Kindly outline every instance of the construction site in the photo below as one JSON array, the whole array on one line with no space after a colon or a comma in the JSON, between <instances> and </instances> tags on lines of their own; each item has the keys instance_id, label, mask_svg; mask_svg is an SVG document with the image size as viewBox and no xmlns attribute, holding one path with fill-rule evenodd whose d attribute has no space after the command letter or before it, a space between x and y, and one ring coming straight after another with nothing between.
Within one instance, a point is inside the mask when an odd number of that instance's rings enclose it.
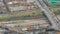
<instances>
[{"instance_id":1,"label":"construction site","mask_svg":"<svg viewBox=\"0 0 60 34\"><path fill-rule=\"evenodd\" d=\"M0 0L0 34L60 34L60 3L59 5L60 1L60 0Z\"/></svg>"}]
</instances>

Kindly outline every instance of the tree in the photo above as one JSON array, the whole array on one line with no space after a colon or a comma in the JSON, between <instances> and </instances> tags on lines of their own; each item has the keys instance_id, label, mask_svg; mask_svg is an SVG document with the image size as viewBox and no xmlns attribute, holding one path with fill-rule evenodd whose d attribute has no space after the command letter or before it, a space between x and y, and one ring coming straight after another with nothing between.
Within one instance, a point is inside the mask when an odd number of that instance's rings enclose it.
<instances>
[{"instance_id":1,"label":"tree","mask_svg":"<svg viewBox=\"0 0 60 34\"><path fill-rule=\"evenodd\" d=\"M32 16L35 17L35 13L33 11Z\"/></svg>"}]
</instances>

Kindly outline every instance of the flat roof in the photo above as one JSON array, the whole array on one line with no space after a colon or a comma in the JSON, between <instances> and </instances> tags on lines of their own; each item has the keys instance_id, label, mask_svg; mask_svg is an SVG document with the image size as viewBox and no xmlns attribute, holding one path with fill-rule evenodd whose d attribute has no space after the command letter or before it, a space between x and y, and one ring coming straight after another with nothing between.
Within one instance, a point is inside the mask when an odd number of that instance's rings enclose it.
<instances>
[{"instance_id":1,"label":"flat roof","mask_svg":"<svg viewBox=\"0 0 60 34\"><path fill-rule=\"evenodd\" d=\"M50 0L50 2L60 2L60 0Z\"/></svg>"}]
</instances>

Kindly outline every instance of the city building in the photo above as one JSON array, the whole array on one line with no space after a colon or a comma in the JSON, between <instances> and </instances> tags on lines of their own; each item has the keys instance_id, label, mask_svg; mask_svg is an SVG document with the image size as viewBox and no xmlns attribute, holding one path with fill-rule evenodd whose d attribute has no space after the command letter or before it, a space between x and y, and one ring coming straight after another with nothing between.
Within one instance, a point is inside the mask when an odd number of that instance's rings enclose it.
<instances>
[{"instance_id":1,"label":"city building","mask_svg":"<svg viewBox=\"0 0 60 34\"><path fill-rule=\"evenodd\" d=\"M34 1L33 0L5 0L6 3L7 4L3 3L3 1L0 2L0 7L2 8L0 10L1 12L9 12L7 11L9 9L12 12L20 11L20 10L27 10L28 9L30 10L30 9L33 9L34 6ZM8 7L5 6L6 4ZM9 8L7 9L7 8Z\"/></svg>"}]
</instances>

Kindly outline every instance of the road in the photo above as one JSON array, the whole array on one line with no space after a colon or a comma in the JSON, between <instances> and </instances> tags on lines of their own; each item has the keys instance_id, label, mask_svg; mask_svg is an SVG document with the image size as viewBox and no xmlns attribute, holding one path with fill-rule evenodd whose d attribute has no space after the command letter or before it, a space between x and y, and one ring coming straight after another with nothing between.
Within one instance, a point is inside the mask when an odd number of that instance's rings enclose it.
<instances>
[{"instance_id":1,"label":"road","mask_svg":"<svg viewBox=\"0 0 60 34\"><path fill-rule=\"evenodd\" d=\"M40 20L24 20L24 23L23 21L21 22L22 21L17 21L16 23L16 20L14 24L14 22L12 23L13 22L9 23L11 22L7 23L9 22L4 22L0 23L0 26L4 27L2 28L7 28L11 31L19 32L20 33L25 33L21 31L23 30L22 29L26 28L27 27L32 25L36 25L39 24L41 26L39 27L47 28L45 27L49 26L48 22L45 22L48 20L42 20L38 19ZM17 25L18 26L19 24L19 27L14 27Z\"/></svg>"},{"instance_id":2,"label":"road","mask_svg":"<svg viewBox=\"0 0 60 34\"><path fill-rule=\"evenodd\" d=\"M10 30L8 31L11 31L19 33L23 33L19 27L19 29L7 26L4 24L0 23L0 25L2 28L6 28Z\"/></svg>"},{"instance_id":3,"label":"road","mask_svg":"<svg viewBox=\"0 0 60 34\"><path fill-rule=\"evenodd\" d=\"M55 30L60 30L59 23L60 25L60 22L57 18L49 9L42 0L36 0L36 3L38 6L45 14L51 23L52 24L52 28L57 29Z\"/></svg>"},{"instance_id":4,"label":"road","mask_svg":"<svg viewBox=\"0 0 60 34\"><path fill-rule=\"evenodd\" d=\"M60 30L59 27L58 27L60 22L59 22L57 18L48 8L42 0L38 1L40 0L36 0L36 3L38 6L45 14L51 23L52 24L52 28L57 29L55 30ZM7 27L7 26L3 24L1 25L0 23L0 26L4 27L6 27L11 30L18 32L20 32L21 31L19 27L19 29L15 28ZM25 22L24 24L26 24ZM33 22L33 24L34 24L34 23ZM3 26L3 25L4 25L5 26Z\"/></svg>"}]
</instances>

